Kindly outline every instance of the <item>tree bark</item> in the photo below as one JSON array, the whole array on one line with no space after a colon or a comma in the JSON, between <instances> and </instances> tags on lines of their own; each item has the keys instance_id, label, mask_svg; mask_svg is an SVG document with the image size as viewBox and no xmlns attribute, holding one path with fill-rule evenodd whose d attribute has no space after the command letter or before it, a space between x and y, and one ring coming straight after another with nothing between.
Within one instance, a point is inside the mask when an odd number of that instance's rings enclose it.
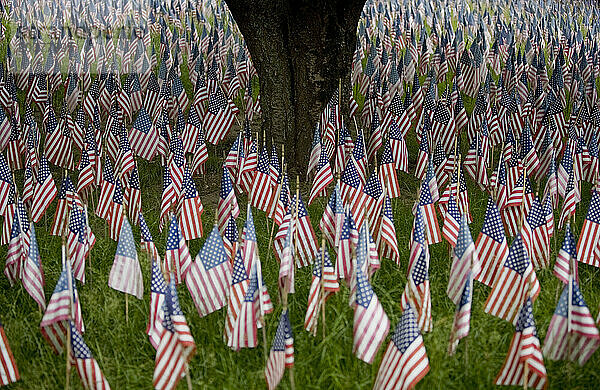
<instances>
[{"instance_id":1,"label":"tree bark","mask_svg":"<svg viewBox=\"0 0 600 390\"><path fill-rule=\"evenodd\" d=\"M225 0L244 38L259 76L262 113L262 128L267 135L268 140L272 139L277 144L285 144L286 158L290 174L305 177L309 157L313 131L320 114L333 94L338 92L339 79L347 80L356 43L356 29L365 0L270 0Z\"/></svg>"}]
</instances>

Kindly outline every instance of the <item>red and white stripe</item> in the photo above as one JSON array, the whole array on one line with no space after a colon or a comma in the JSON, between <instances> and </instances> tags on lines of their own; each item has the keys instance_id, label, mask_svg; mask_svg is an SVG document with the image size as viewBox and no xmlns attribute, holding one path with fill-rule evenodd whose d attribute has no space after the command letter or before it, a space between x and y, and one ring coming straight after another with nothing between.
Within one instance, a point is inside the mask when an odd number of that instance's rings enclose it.
<instances>
[{"instance_id":1,"label":"red and white stripe","mask_svg":"<svg viewBox=\"0 0 600 390\"><path fill-rule=\"evenodd\" d=\"M180 315L171 315L171 320L176 332L171 332L164 328L157 349L153 379L153 385L156 390L169 390L175 388L178 382L183 376L189 360L192 356L195 346L194 341L184 317Z\"/></svg>"},{"instance_id":2,"label":"red and white stripe","mask_svg":"<svg viewBox=\"0 0 600 390\"><path fill-rule=\"evenodd\" d=\"M182 235L186 241L202 237L203 233L203 230L201 217L204 211L202 203L199 196L192 198L184 199L181 204L179 221Z\"/></svg>"},{"instance_id":3,"label":"red and white stripe","mask_svg":"<svg viewBox=\"0 0 600 390\"><path fill-rule=\"evenodd\" d=\"M50 204L54 199L56 197L57 191L52 175L48 175L46 179L43 183L36 183L34 195L32 204L31 209L31 218L34 223L37 223L45 213Z\"/></svg>"},{"instance_id":4,"label":"red and white stripe","mask_svg":"<svg viewBox=\"0 0 600 390\"><path fill-rule=\"evenodd\" d=\"M228 296L231 279L232 267L230 262L226 261L212 268L206 269L202 260L198 255L190 268L185 279L188 289L201 318L216 311L227 305Z\"/></svg>"},{"instance_id":5,"label":"red and white stripe","mask_svg":"<svg viewBox=\"0 0 600 390\"><path fill-rule=\"evenodd\" d=\"M0 386L6 386L12 383L18 381L20 377L16 363L10 347L3 327L0 322Z\"/></svg>"},{"instance_id":6,"label":"red and white stripe","mask_svg":"<svg viewBox=\"0 0 600 390\"><path fill-rule=\"evenodd\" d=\"M358 303L355 307L354 315L353 338L353 353L360 359L367 363L372 363L382 343L385 339L389 331L390 323L389 319L383 309L383 308L374 292L367 309Z\"/></svg>"},{"instance_id":7,"label":"red and white stripe","mask_svg":"<svg viewBox=\"0 0 600 390\"><path fill-rule=\"evenodd\" d=\"M512 339L506 359L502 368L495 380L495 385L504 385L521 386L525 380L528 388L540 389L544 388L546 384L546 372L538 340L535 334L535 327L527 327L521 332L516 332ZM528 365L528 378L524 378L524 370L525 364Z\"/></svg>"}]
</instances>

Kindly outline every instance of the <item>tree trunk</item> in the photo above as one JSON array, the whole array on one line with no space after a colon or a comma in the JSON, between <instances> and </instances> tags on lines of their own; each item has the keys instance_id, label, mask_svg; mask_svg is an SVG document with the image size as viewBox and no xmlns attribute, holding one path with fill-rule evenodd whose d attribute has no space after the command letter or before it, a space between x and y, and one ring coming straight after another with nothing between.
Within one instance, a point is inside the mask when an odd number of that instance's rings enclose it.
<instances>
[{"instance_id":1,"label":"tree trunk","mask_svg":"<svg viewBox=\"0 0 600 390\"><path fill-rule=\"evenodd\" d=\"M320 114L333 94L337 92L340 79L347 80L356 43L356 29L365 0L269 0L225 0L248 46L252 61L259 75L262 113L262 126L268 140L272 139L277 144L285 144L286 159L290 174L305 177L309 157L313 131ZM348 90L344 95L344 104L348 96Z\"/></svg>"}]
</instances>

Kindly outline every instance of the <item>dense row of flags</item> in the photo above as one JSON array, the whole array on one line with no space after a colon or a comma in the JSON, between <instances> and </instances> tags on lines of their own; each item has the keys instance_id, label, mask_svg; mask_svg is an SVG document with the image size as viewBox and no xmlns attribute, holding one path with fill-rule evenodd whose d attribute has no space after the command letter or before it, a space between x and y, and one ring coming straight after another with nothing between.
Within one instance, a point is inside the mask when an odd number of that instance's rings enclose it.
<instances>
[{"instance_id":1,"label":"dense row of flags","mask_svg":"<svg viewBox=\"0 0 600 390\"><path fill-rule=\"evenodd\" d=\"M3 2L2 16L18 25L16 31L1 30L8 51L0 72L0 166L0 212L4 218L0 242L9 246L4 273L11 285L20 283L44 313L39 330L57 354L65 351L86 389L110 387L82 337L85 331L76 284L86 282L86 264L96 240L89 223L90 213L105 220L117 247L108 286L142 300L144 286L132 226L139 226L142 248L152 260L149 319L146 332L156 352L153 386L158 389L173 389L184 376L190 384L189 364L197 347L179 303L178 286L184 283L201 318L226 307L223 341L232 350L258 347L261 332L266 351L265 317L276 310L264 279L253 215L259 209L272 219L269 248L279 262L278 289L282 309L265 370L266 385L274 389L294 362L294 341L287 303L298 269L310 267L312 276L303 328L315 336L329 297L347 287L354 315L353 354L372 364L392 325L370 283L383 258L402 265L391 200L401 196L397 171L413 174L420 181L409 245L407 281L401 300L403 313L389 340L375 382L375 388L411 388L430 370L422 334L433 330L429 247L447 240L452 252L447 296L457 306L447 351L452 356L469 332L474 280L492 288L483 311L515 324L515 334L495 384L545 387L547 380L544 359L586 362L600 344L600 335L579 287L578 262L600 266L600 194L598 190L598 135L600 119L596 80L600 72L598 7L540 1L530 4L504 1L448 4L423 1L367 1L360 20L351 74L354 93L350 97L334 94L316 124L307 177L312 184L307 204L328 198L318 226L323 238L319 243L296 179L295 194L290 188L284 153L251 129L250 123L260 112L260 96L255 93L256 73L242 38L223 3L132 1L93 2L68 0L53 2L23 1ZM203 208L193 177L204 173L209 143L217 145L227 138L233 141L224 161L215 221L198 255L193 259L186 242L203 237ZM551 267L551 239L563 228L566 234L554 264L554 274L565 284L542 347L538 337L532 308L541 288L535 270ZM159 162L164 170L158 229L168 228L165 255L160 256L142 212L139 158ZM61 275L47 304L44 292L44 275L34 227L57 199L56 210L49 234L63 237ZM488 196L482 230L473 241L466 175ZM589 208L577 241L571 223L581 199L581 181L594 185ZM18 380L18 372L2 331L2 377L2 384ZM414 131L419 147L415 167L409 166L407 138ZM244 228L238 233L239 194L248 198ZM180 68L187 68L193 97L186 90ZM60 89L65 92L58 116L54 107ZM342 116L342 99L349 99L350 117ZM13 173L23 170L23 184L19 191ZM241 115L239 135L228 135ZM470 114L464 104L467 99L475 102ZM160 38L156 51L152 35ZM60 188L54 181L60 171Z\"/></svg>"}]
</instances>

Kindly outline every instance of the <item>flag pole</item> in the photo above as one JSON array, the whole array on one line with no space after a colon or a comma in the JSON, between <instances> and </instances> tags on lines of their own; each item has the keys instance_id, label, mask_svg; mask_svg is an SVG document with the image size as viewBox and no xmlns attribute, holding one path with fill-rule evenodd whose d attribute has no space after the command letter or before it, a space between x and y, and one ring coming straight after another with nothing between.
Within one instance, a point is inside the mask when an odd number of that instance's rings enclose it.
<instances>
[{"instance_id":1,"label":"flag pole","mask_svg":"<svg viewBox=\"0 0 600 390\"><path fill-rule=\"evenodd\" d=\"M325 303L324 280L324 260L326 247L325 244L325 239L326 238L322 237L321 246L321 256L320 275L321 275L320 279L320 283L319 304L321 305L322 321L322 326L323 340L325 340L326 334L325 319L326 321L325 314Z\"/></svg>"},{"instance_id":2,"label":"flag pole","mask_svg":"<svg viewBox=\"0 0 600 390\"><path fill-rule=\"evenodd\" d=\"M67 346L66 351L66 376L65 389L69 390L70 384L70 376L71 366L70 362L71 358L71 324L74 308L73 296L72 275L68 255L68 247L66 244L66 230L68 226L68 222L63 232L62 239L61 256L64 268L68 271L67 282L69 297L69 310L68 323L66 327L67 333L66 342Z\"/></svg>"}]
</instances>

